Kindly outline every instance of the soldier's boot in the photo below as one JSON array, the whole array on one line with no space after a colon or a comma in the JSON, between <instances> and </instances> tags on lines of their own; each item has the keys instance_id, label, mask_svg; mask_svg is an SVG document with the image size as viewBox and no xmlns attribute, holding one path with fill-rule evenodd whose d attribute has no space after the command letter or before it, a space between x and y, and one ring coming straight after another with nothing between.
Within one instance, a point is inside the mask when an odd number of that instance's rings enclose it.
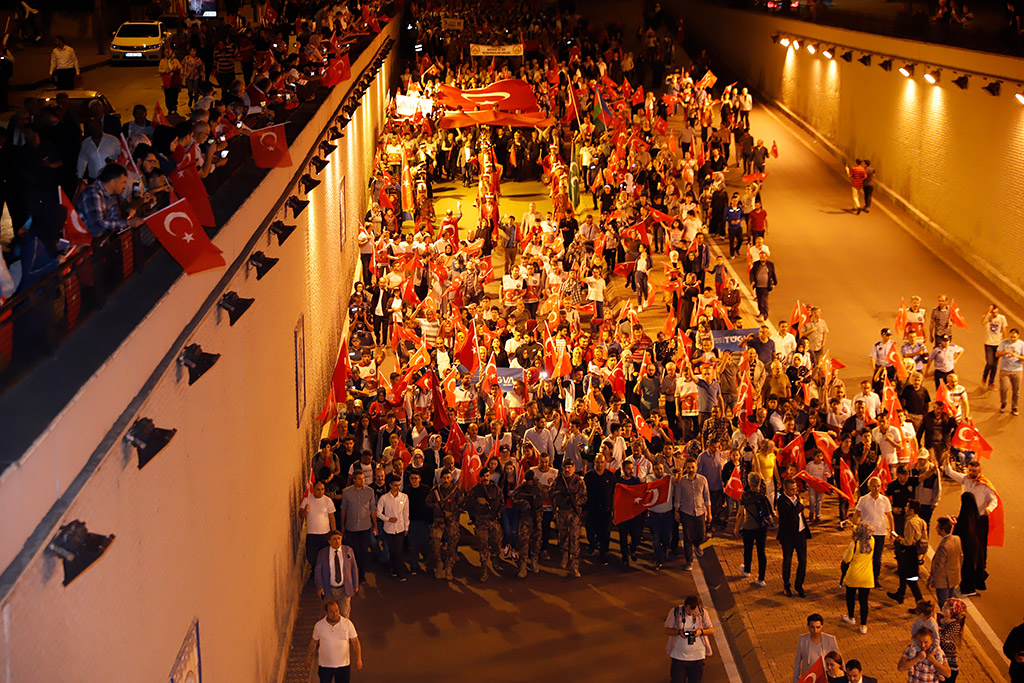
<instances>
[{"instance_id":1,"label":"soldier's boot","mask_svg":"<svg viewBox=\"0 0 1024 683\"><path fill-rule=\"evenodd\" d=\"M530 558L530 571L533 573L539 573L538 559L536 555Z\"/></svg>"},{"instance_id":2,"label":"soldier's boot","mask_svg":"<svg viewBox=\"0 0 1024 683\"><path fill-rule=\"evenodd\" d=\"M445 579L448 581L453 581L453 573L452 568L447 568L445 571Z\"/></svg>"},{"instance_id":3,"label":"soldier's boot","mask_svg":"<svg viewBox=\"0 0 1024 683\"><path fill-rule=\"evenodd\" d=\"M579 569L578 560L573 560L571 564L571 576L574 578L580 578L581 576Z\"/></svg>"},{"instance_id":4,"label":"soldier's boot","mask_svg":"<svg viewBox=\"0 0 1024 683\"><path fill-rule=\"evenodd\" d=\"M527 574L527 562L525 558L521 556L519 563L519 569L517 575L519 579L526 578Z\"/></svg>"},{"instance_id":5,"label":"soldier's boot","mask_svg":"<svg viewBox=\"0 0 1024 683\"><path fill-rule=\"evenodd\" d=\"M435 568L434 575L436 579L443 580L445 577L445 572L441 562L438 561Z\"/></svg>"},{"instance_id":6,"label":"soldier's boot","mask_svg":"<svg viewBox=\"0 0 1024 683\"><path fill-rule=\"evenodd\" d=\"M567 568L568 562L568 553L563 550L559 566L563 569Z\"/></svg>"},{"instance_id":7,"label":"soldier's boot","mask_svg":"<svg viewBox=\"0 0 1024 683\"><path fill-rule=\"evenodd\" d=\"M483 568L482 574L480 580L481 582L485 582L489 579L491 572L489 566L485 564Z\"/></svg>"}]
</instances>

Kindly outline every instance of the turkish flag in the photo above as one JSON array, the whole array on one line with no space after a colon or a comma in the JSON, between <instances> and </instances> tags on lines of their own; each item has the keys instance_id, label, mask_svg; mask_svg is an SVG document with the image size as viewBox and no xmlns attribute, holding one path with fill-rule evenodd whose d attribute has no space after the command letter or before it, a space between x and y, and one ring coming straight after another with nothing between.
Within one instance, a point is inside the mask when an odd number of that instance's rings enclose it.
<instances>
[{"instance_id":1,"label":"turkish flag","mask_svg":"<svg viewBox=\"0 0 1024 683\"><path fill-rule=\"evenodd\" d=\"M904 380L908 377L908 373L903 361L902 357L897 350L895 343L893 343L886 355L887 361L895 367L898 379Z\"/></svg>"},{"instance_id":2,"label":"turkish flag","mask_svg":"<svg viewBox=\"0 0 1024 683\"><path fill-rule=\"evenodd\" d=\"M320 83L326 87L333 87L347 80L351 77L351 67L348 53L347 53L331 60L326 68Z\"/></svg>"},{"instance_id":3,"label":"turkish flag","mask_svg":"<svg viewBox=\"0 0 1024 683\"><path fill-rule=\"evenodd\" d=\"M416 372L430 364L430 356L425 343L421 343L418 349L409 360L407 368L404 377L406 383L412 375Z\"/></svg>"},{"instance_id":4,"label":"turkish flag","mask_svg":"<svg viewBox=\"0 0 1024 683\"><path fill-rule=\"evenodd\" d=\"M397 457L403 461L407 468L411 462L411 455L407 447L403 441L399 440L395 455Z\"/></svg>"},{"instance_id":5,"label":"turkish flag","mask_svg":"<svg viewBox=\"0 0 1024 683\"><path fill-rule=\"evenodd\" d=\"M641 85L632 93L631 104L635 106L642 105L644 101L645 97L642 85Z\"/></svg>"},{"instance_id":6,"label":"turkish flag","mask_svg":"<svg viewBox=\"0 0 1024 683\"><path fill-rule=\"evenodd\" d=\"M386 191L387 183L381 185L378 195L378 201L382 209L390 209L394 211L396 208L390 196Z\"/></svg>"},{"instance_id":7,"label":"turkish flag","mask_svg":"<svg viewBox=\"0 0 1024 683\"><path fill-rule=\"evenodd\" d=\"M464 90L445 84L440 84L435 100L453 109L461 108L465 111L490 109L495 108L507 112L538 112L539 106L533 88L522 79L505 79L481 89Z\"/></svg>"},{"instance_id":8,"label":"turkish flag","mask_svg":"<svg viewBox=\"0 0 1024 683\"><path fill-rule=\"evenodd\" d=\"M869 478L874 477L878 477L881 482L881 488L883 495L888 485L888 484L892 482L892 477L887 463L883 460L879 460L875 468L869 476Z\"/></svg>"},{"instance_id":9,"label":"turkish flag","mask_svg":"<svg viewBox=\"0 0 1024 683\"><path fill-rule=\"evenodd\" d=\"M289 167L293 165L283 123L249 132L249 136L253 160L258 168Z\"/></svg>"},{"instance_id":10,"label":"turkish flag","mask_svg":"<svg viewBox=\"0 0 1024 683\"><path fill-rule=\"evenodd\" d=\"M564 350L559 353L554 365L551 377L553 379L570 376L572 373L572 367L568 352Z\"/></svg>"},{"instance_id":11,"label":"turkish flag","mask_svg":"<svg viewBox=\"0 0 1024 683\"><path fill-rule=\"evenodd\" d=\"M957 411L951 399L948 387L944 381L942 381L936 391L935 401L942 404L947 413L952 416L955 416Z\"/></svg>"},{"instance_id":12,"label":"turkish flag","mask_svg":"<svg viewBox=\"0 0 1024 683\"><path fill-rule=\"evenodd\" d=\"M335 397L338 402L345 401L347 393L346 385L350 370L350 360L346 341L343 340L339 353L335 368L332 375L332 390Z\"/></svg>"},{"instance_id":13,"label":"turkish flag","mask_svg":"<svg viewBox=\"0 0 1024 683\"><path fill-rule=\"evenodd\" d=\"M649 442L652 440L653 436L652 430L638 409L635 405L630 405L632 414L637 431L645 440Z\"/></svg>"},{"instance_id":14,"label":"turkish flag","mask_svg":"<svg viewBox=\"0 0 1024 683\"><path fill-rule=\"evenodd\" d=\"M326 422L333 419L337 416L337 403L334 396L333 388L330 390L324 406L316 419L322 422ZM334 427L336 431L336 424Z\"/></svg>"},{"instance_id":15,"label":"turkish flag","mask_svg":"<svg viewBox=\"0 0 1024 683\"><path fill-rule=\"evenodd\" d=\"M804 438L799 434L788 443L779 453L784 454L788 456L787 465L791 462L796 464L799 470L804 470L806 467L806 455L804 443Z\"/></svg>"},{"instance_id":16,"label":"turkish flag","mask_svg":"<svg viewBox=\"0 0 1024 683\"><path fill-rule=\"evenodd\" d=\"M467 443L464 450L462 469L460 480L460 486L463 490L468 491L472 489L480 480L480 473L482 469L482 463L480 458L476 451Z\"/></svg>"},{"instance_id":17,"label":"turkish flag","mask_svg":"<svg viewBox=\"0 0 1024 683\"><path fill-rule=\"evenodd\" d=\"M474 374L480 368L480 363L475 321L470 326L465 339L461 347L457 350L455 358L470 374Z\"/></svg>"},{"instance_id":18,"label":"turkish flag","mask_svg":"<svg viewBox=\"0 0 1024 683\"><path fill-rule=\"evenodd\" d=\"M609 377L609 381L614 394L618 396L623 397L625 394L626 383L624 366L625 360L623 359L615 366Z\"/></svg>"},{"instance_id":19,"label":"turkish flag","mask_svg":"<svg viewBox=\"0 0 1024 683\"><path fill-rule=\"evenodd\" d=\"M807 484L813 490L821 494L829 493L833 488L829 483L810 474L805 470L800 470L795 476L795 478L800 480Z\"/></svg>"},{"instance_id":20,"label":"turkish flag","mask_svg":"<svg viewBox=\"0 0 1024 683\"><path fill-rule=\"evenodd\" d=\"M901 304L897 312L896 320L894 325L897 335L902 337L906 328L907 318L907 307L905 302L905 298L901 299Z\"/></svg>"},{"instance_id":21,"label":"turkish flag","mask_svg":"<svg viewBox=\"0 0 1024 683\"><path fill-rule=\"evenodd\" d=\"M819 450L824 454L827 461L831 461L834 452L838 447L838 445L833 438L832 435L827 432L813 431L812 434Z\"/></svg>"},{"instance_id":22,"label":"turkish flag","mask_svg":"<svg viewBox=\"0 0 1024 683\"><path fill-rule=\"evenodd\" d=\"M770 148L770 153L773 158L778 158L779 154L777 144L775 140L773 140L771 150Z\"/></svg>"},{"instance_id":23,"label":"turkish flag","mask_svg":"<svg viewBox=\"0 0 1024 683\"><path fill-rule=\"evenodd\" d=\"M431 406L435 427L439 428L449 426L451 422L448 413L448 407L446 398L439 385L441 380L434 373L431 391ZM452 373L456 373L453 369Z\"/></svg>"},{"instance_id":24,"label":"turkish flag","mask_svg":"<svg viewBox=\"0 0 1024 683\"><path fill-rule=\"evenodd\" d=\"M153 234L176 261L182 266L186 273L190 275L226 265L221 250L211 242L187 199L180 199L167 207L145 218L145 222Z\"/></svg>"},{"instance_id":25,"label":"turkish flag","mask_svg":"<svg viewBox=\"0 0 1024 683\"><path fill-rule=\"evenodd\" d=\"M971 331L967 323L954 299L950 302L950 319L953 324L967 331Z\"/></svg>"},{"instance_id":26,"label":"turkish flag","mask_svg":"<svg viewBox=\"0 0 1024 683\"><path fill-rule=\"evenodd\" d=\"M857 483L850 466L844 458L840 458L840 474L839 479L840 483L840 487L838 492L846 498L850 504L855 504L857 499Z\"/></svg>"},{"instance_id":27,"label":"turkish flag","mask_svg":"<svg viewBox=\"0 0 1024 683\"><path fill-rule=\"evenodd\" d=\"M60 204L66 209L66 214L65 223L63 227L63 238L67 240L71 245L91 245L93 236L84 225L76 209L62 189L58 186L58 195Z\"/></svg>"},{"instance_id":28,"label":"turkish flag","mask_svg":"<svg viewBox=\"0 0 1024 683\"><path fill-rule=\"evenodd\" d=\"M393 325L392 344L393 351L397 351L398 346L403 341L411 341L418 346L423 340L419 337L405 329L402 325Z\"/></svg>"},{"instance_id":29,"label":"turkish flag","mask_svg":"<svg viewBox=\"0 0 1024 683\"><path fill-rule=\"evenodd\" d=\"M766 171L764 172L758 172L744 175L741 179L743 183L748 183L761 181L765 179L770 173Z\"/></svg>"},{"instance_id":30,"label":"turkish flag","mask_svg":"<svg viewBox=\"0 0 1024 683\"><path fill-rule=\"evenodd\" d=\"M665 137L668 133L668 125L666 120L659 116L655 118L653 128L658 134Z\"/></svg>"},{"instance_id":31,"label":"turkish flag","mask_svg":"<svg viewBox=\"0 0 1024 683\"><path fill-rule=\"evenodd\" d=\"M976 427L972 418L958 423L957 427L952 437L951 444L954 447L971 451L977 454L981 457L990 458L993 451L992 447L981 435Z\"/></svg>"},{"instance_id":32,"label":"turkish flag","mask_svg":"<svg viewBox=\"0 0 1024 683\"><path fill-rule=\"evenodd\" d=\"M628 277L634 270L636 266L636 261L627 261L614 265L613 272L624 277Z\"/></svg>"},{"instance_id":33,"label":"turkish flag","mask_svg":"<svg viewBox=\"0 0 1024 683\"><path fill-rule=\"evenodd\" d=\"M466 446L468 446L468 442L458 422L452 423L448 438L445 445L445 452L458 460L460 460Z\"/></svg>"},{"instance_id":34,"label":"turkish flag","mask_svg":"<svg viewBox=\"0 0 1024 683\"><path fill-rule=\"evenodd\" d=\"M795 329L798 335L800 334L809 317L807 307L798 300L795 303L789 319L789 325L791 329Z\"/></svg>"},{"instance_id":35,"label":"turkish flag","mask_svg":"<svg viewBox=\"0 0 1024 683\"><path fill-rule=\"evenodd\" d=\"M796 683L826 683L827 680L823 657L819 657L816 661Z\"/></svg>"},{"instance_id":36,"label":"turkish flag","mask_svg":"<svg viewBox=\"0 0 1024 683\"><path fill-rule=\"evenodd\" d=\"M740 474L740 466L735 466L729 479L724 488L724 493L738 502L741 498L744 490Z\"/></svg>"},{"instance_id":37,"label":"turkish flag","mask_svg":"<svg viewBox=\"0 0 1024 683\"><path fill-rule=\"evenodd\" d=\"M613 524L617 525L634 518L656 505L667 502L669 497L670 477L664 476L652 482L635 485L616 484L613 501L614 515Z\"/></svg>"},{"instance_id":38,"label":"turkish flag","mask_svg":"<svg viewBox=\"0 0 1024 683\"><path fill-rule=\"evenodd\" d=\"M402 299L411 306L415 307L420 304L420 300L415 291L415 287L411 277L407 277L404 281L402 287Z\"/></svg>"},{"instance_id":39,"label":"turkish flag","mask_svg":"<svg viewBox=\"0 0 1024 683\"><path fill-rule=\"evenodd\" d=\"M482 381L481 392L484 394L489 394L492 386L498 384L498 379L496 363L496 356L493 352L484 370L482 377Z\"/></svg>"},{"instance_id":40,"label":"turkish flag","mask_svg":"<svg viewBox=\"0 0 1024 683\"><path fill-rule=\"evenodd\" d=\"M129 147L123 133L120 136L120 153L117 160L117 163L133 171L137 175L141 176L135 163Z\"/></svg>"},{"instance_id":41,"label":"turkish flag","mask_svg":"<svg viewBox=\"0 0 1024 683\"><path fill-rule=\"evenodd\" d=\"M508 412L506 402L499 386L499 392L494 404L494 413L495 419L499 421L504 425L508 425ZM495 442L495 447L497 447L499 442Z\"/></svg>"},{"instance_id":42,"label":"turkish flag","mask_svg":"<svg viewBox=\"0 0 1024 683\"><path fill-rule=\"evenodd\" d=\"M413 213L415 209L414 186L411 169L408 164L407 158L403 150L403 155L401 171L401 199L403 211Z\"/></svg>"},{"instance_id":43,"label":"turkish flag","mask_svg":"<svg viewBox=\"0 0 1024 683\"><path fill-rule=\"evenodd\" d=\"M199 220L199 224L205 227L216 227L215 219L207 190L194 165L190 164L179 165L171 175L171 183L178 195L187 200L194 211Z\"/></svg>"},{"instance_id":44,"label":"turkish flag","mask_svg":"<svg viewBox=\"0 0 1024 683\"><path fill-rule=\"evenodd\" d=\"M154 106L153 123L156 126L169 126L171 125L169 121L166 117L158 101Z\"/></svg>"}]
</instances>

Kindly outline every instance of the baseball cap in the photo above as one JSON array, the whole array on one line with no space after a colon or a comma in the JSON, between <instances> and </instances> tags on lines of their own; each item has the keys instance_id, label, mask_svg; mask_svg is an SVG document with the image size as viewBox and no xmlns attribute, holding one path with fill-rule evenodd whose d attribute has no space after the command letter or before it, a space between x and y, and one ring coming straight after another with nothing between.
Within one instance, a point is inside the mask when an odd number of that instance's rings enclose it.
<instances>
[{"instance_id":1,"label":"baseball cap","mask_svg":"<svg viewBox=\"0 0 1024 683\"><path fill-rule=\"evenodd\" d=\"M886 327L882 328L880 334L883 335L887 335L891 336L891 332L890 328Z\"/></svg>"}]
</instances>

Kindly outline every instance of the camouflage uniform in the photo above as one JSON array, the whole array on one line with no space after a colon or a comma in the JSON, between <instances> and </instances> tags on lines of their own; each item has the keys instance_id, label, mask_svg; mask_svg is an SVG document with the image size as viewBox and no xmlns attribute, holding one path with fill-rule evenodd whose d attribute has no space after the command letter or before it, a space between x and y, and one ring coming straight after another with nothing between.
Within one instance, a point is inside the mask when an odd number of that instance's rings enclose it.
<instances>
[{"instance_id":1,"label":"camouflage uniform","mask_svg":"<svg viewBox=\"0 0 1024 683\"><path fill-rule=\"evenodd\" d=\"M435 516L430 530L433 550L436 561L435 577L453 580L452 572L457 555L460 530L460 517L464 500L464 492L454 483L447 488L439 483L433 487L428 497L428 504Z\"/></svg>"},{"instance_id":2,"label":"camouflage uniform","mask_svg":"<svg viewBox=\"0 0 1024 683\"><path fill-rule=\"evenodd\" d=\"M563 471L555 478L550 487L550 495L555 505L559 545L563 553L561 567L568 566L574 577L579 577L579 541L581 512L587 498L586 488L581 477L575 473L568 476Z\"/></svg>"},{"instance_id":3,"label":"camouflage uniform","mask_svg":"<svg viewBox=\"0 0 1024 683\"><path fill-rule=\"evenodd\" d=\"M495 483L488 481L482 481L470 490L467 499L467 506L472 513L475 521L475 531L479 546L482 573L481 581L486 581L491 574L495 573L491 557L499 552L499 541L501 537L501 531L499 521L504 505L504 497L500 487Z\"/></svg>"},{"instance_id":4,"label":"camouflage uniform","mask_svg":"<svg viewBox=\"0 0 1024 683\"><path fill-rule=\"evenodd\" d=\"M539 572L538 563L540 546L542 513L541 502L544 496L540 486L534 481L526 481L518 486L513 495L513 501L520 511L518 534L519 570L518 577L525 578L527 573L527 561L529 561L529 569L535 573Z\"/></svg>"}]
</instances>

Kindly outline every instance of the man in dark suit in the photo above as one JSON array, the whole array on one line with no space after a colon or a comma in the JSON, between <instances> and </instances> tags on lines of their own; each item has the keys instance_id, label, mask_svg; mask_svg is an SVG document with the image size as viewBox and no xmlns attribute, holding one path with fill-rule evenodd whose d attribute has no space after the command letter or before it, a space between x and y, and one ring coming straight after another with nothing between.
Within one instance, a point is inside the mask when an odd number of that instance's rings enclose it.
<instances>
[{"instance_id":1,"label":"man in dark suit","mask_svg":"<svg viewBox=\"0 0 1024 683\"><path fill-rule=\"evenodd\" d=\"M768 251L762 250L759 256L759 260L754 262L750 270L750 277L751 285L755 290L758 308L760 314L765 321L769 318L769 304L768 299L770 291L778 284L774 263L768 260Z\"/></svg>"},{"instance_id":2,"label":"man in dark suit","mask_svg":"<svg viewBox=\"0 0 1024 683\"><path fill-rule=\"evenodd\" d=\"M807 553L806 541L811 535L803 513L804 508L799 496L795 480L787 479L784 485L783 494L776 503L779 522L777 537L782 546L783 555L782 572L785 595L792 596L790 580L793 553L796 553L798 563L794 586L798 595L805 598L803 583L805 578Z\"/></svg>"},{"instance_id":3,"label":"man in dark suit","mask_svg":"<svg viewBox=\"0 0 1024 683\"><path fill-rule=\"evenodd\" d=\"M313 571L314 585L318 596L325 604L329 601L337 601L342 616L348 618L350 614L350 599L359 592L359 571L354 552L351 547L342 545L343 533L336 529L329 534L328 547L321 549L317 556L316 563Z\"/></svg>"},{"instance_id":4,"label":"man in dark suit","mask_svg":"<svg viewBox=\"0 0 1024 683\"><path fill-rule=\"evenodd\" d=\"M859 660L851 659L846 662L845 668L846 672L846 678L849 683L877 683L877 678L862 675L862 666Z\"/></svg>"}]
</instances>

